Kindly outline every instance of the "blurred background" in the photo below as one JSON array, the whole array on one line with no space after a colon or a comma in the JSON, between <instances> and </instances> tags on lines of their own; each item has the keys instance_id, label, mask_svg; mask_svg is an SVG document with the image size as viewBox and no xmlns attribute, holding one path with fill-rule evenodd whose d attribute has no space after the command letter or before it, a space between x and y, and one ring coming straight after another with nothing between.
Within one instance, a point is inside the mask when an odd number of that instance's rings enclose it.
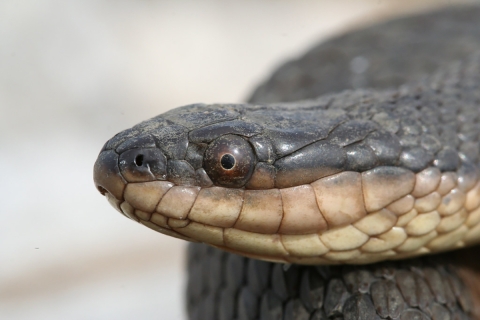
<instances>
[{"instance_id":1,"label":"blurred background","mask_svg":"<svg viewBox=\"0 0 480 320\"><path fill-rule=\"evenodd\" d=\"M286 59L296 57L317 42L349 29L389 17L466 1L410 1L390 0L332 1L214 0L155 1L61 0L29 1L1 0L0 5L0 257L0 319L185 319L182 293L185 283L184 260L185 243L156 233L123 217L113 209L94 187L91 168L102 145L117 132L174 107L197 102L239 102L245 100L253 88Z\"/></svg>"}]
</instances>

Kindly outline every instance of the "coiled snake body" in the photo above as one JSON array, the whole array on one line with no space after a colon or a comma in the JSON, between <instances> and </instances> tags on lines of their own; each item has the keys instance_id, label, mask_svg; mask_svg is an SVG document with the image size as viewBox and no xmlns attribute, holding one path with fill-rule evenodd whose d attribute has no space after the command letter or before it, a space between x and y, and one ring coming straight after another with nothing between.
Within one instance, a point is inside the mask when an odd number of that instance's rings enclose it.
<instances>
[{"instance_id":1,"label":"coiled snake body","mask_svg":"<svg viewBox=\"0 0 480 320\"><path fill-rule=\"evenodd\" d=\"M143 122L118 134L106 143L94 166L95 185L122 214L159 232L189 241L206 243L221 250L195 243L189 246L187 305L190 319L468 319L477 316L476 306L480 302L474 248L428 257L399 260L473 245L480 241L480 23L480 7L463 7L395 20L342 36L315 47L299 60L287 63L253 94L250 104L192 105L178 108Z\"/></svg>"}]
</instances>

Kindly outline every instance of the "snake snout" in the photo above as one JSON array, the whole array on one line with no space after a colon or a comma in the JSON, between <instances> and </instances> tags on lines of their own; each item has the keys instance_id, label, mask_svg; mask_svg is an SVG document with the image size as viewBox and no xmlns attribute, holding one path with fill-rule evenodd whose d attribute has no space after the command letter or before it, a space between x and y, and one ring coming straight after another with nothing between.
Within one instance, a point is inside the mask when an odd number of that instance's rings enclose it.
<instances>
[{"instance_id":1,"label":"snake snout","mask_svg":"<svg viewBox=\"0 0 480 320\"><path fill-rule=\"evenodd\" d=\"M94 166L94 182L97 188L102 195L110 194L119 200L123 200L123 192L127 183L146 182L160 180L166 180L167 173L167 161L165 156L162 151L156 148L133 148L125 151L119 154L113 150L105 150L100 153Z\"/></svg>"},{"instance_id":2,"label":"snake snout","mask_svg":"<svg viewBox=\"0 0 480 320\"><path fill-rule=\"evenodd\" d=\"M101 152L98 157L95 163L94 168L94 182L97 189L101 194L105 196L109 193L110 194L117 199L122 199L124 190L126 183L121 174L119 169L118 162L119 155L113 150L107 150Z\"/></svg>"}]
</instances>

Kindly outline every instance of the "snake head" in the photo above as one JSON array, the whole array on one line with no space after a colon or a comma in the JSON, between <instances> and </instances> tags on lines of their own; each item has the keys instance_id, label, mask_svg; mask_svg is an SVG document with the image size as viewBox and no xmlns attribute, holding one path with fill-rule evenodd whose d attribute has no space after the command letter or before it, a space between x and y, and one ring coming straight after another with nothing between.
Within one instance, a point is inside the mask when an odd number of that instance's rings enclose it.
<instances>
[{"instance_id":1,"label":"snake head","mask_svg":"<svg viewBox=\"0 0 480 320\"><path fill-rule=\"evenodd\" d=\"M313 100L302 104L252 105L191 105L174 109L119 133L106 143L94 165L94 180L97 188L117 210L129 218L159 232L185 240L203 242L228 251L264 260L310 264L367 263L443 250L476 242L477 238L462 224L470 213L480 207L480 188L478 168L451 148L409 147L401 144L404 135L411 139L412 126L421 120L396 121L401 115L388 104L391 94L366 96L364 91L358 96L372 108L382 106L381 116L361 118L359 114L368 114L364 105L358 104L359 110L342 108L357 96L347 93L336 100L338 105L331 105L330 99ZM406 97L403 102L408 106L414 97Z\"/></svg>"}]
</instances>

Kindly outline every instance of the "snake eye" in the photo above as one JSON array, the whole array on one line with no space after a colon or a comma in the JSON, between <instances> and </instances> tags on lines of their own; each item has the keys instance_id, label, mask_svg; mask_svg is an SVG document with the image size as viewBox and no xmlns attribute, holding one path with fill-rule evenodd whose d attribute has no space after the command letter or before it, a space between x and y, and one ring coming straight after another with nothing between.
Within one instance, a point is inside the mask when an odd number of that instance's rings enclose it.
<instances>
[{"instance_id":1,"label":"snake eye","mask_svg":"<svg viewBox=\"0 0 480 320\"><path fill-rule=\"evenodd\" d=\"M251 175L256 161L252 148L248 142L239 136L233 135L225 135L213 141L208 147L205 152L204 161L204 168L210 178L215 184L227 187L241 187L247 182Z\"/></svg>"}]
</instances>

